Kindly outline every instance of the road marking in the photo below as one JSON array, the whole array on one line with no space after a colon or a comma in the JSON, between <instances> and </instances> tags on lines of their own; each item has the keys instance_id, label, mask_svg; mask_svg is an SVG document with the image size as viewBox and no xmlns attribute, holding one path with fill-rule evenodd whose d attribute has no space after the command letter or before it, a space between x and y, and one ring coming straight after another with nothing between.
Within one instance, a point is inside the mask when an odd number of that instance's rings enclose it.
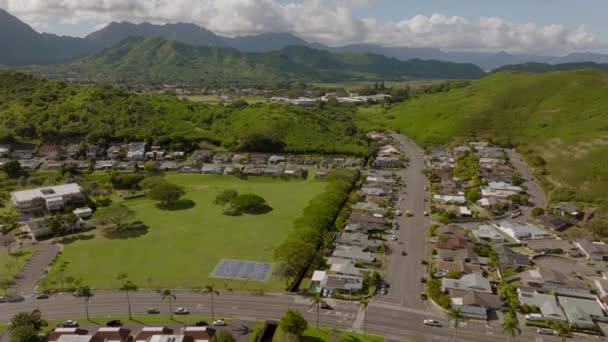
<instances>
[{"instance_id":1,"label":"road marking","mask_svg":"<svg viewBox=\"0 0 608 342\"><path fill-rule=\"evenodd\" d=\"M394 310L406 312L426 316L431 316L433 315L429 312L425 310L418 309L407 307L397 304L381 302L372 302L369 304L373 307L376 307L384 309Z\"/></svg>"}]
</instances>

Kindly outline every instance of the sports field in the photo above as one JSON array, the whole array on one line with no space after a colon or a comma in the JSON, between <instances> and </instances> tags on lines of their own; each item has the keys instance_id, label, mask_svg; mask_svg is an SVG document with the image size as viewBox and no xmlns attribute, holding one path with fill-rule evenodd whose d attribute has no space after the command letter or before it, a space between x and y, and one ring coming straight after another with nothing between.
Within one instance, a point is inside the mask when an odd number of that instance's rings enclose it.
<instances>
[{"instance_id":1,"label":"sports field","mask_svg":"<svg viewBox=\"0 0 608 342\"><path fill-rule=\"evenodd\" d=\"M289 180L265 178L251 178L244 180L231 176L184 174L169 174L165 176L169 182L184 186L186 190L185 198L194 201L196 205L188 210L164 211L157 208L154 202L144 198L120 202L137 212L136 220L142 220L148 227L148 232L139 237L124 239L109 239L103 236L101 228L80 235L80 239L72 238L55 264L49 279L58 279L59 270L63 264L62 278L71 276L96 289L116 288L120 284L115 278L118 273L123 272L141 288L198 288L213 283L221 289L248 290L281 290L285 283L273 277L265 282L252 280L244 281L214 278L209 277L221 259L228 259L252 261L272 261L273 250L286 236L291 229L293 221L302 214L303 210L310 200L324 190L324 183L311 178L307 180ZM216 194L225 189L234 189L241 193L252 193L262 196L273 209L269 213L258 215L227 216L222 213L222 207L212 204Z\"/></svg>"}]
</instances>

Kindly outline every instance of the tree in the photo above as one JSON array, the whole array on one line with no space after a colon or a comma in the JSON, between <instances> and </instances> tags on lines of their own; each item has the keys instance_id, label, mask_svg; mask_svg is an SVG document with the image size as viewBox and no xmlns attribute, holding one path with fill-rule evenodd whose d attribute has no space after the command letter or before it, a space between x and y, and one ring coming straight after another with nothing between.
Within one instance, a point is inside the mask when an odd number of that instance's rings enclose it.
<instances>
[{"instance_id":1,"label":"tree","mask_svg":"<svg viewBox=\"0 0 608 342\"><path fill-rule=\"evenodd\" d=\"M243 194L239 195L233 199L232 204L235 207L239 210L249 213L254 213L258 211L264 207L266 202L265 199L260 196L253 194Z\"/></svg>"},{"instance_id":2,"label":"tree","mask_svg":"<svg viewBox=\"0 0 608 342\"><path fill-rule=\"evenodd\" d=\"M367 299L361 299L359 304L364 313L364 341L366 338L366 312L369 304L369 300Z\"/></svg>"},{"instance_id":3,"label":"tree","mask_svg":"<svg viewBox=\"0 0 608 342\"><path fill-rule=\"evenodd\" d=\"M214 295L217 296L219 296L219 291L215 290L214 284L210 284L212 285L206 285L202 292L202 294L208 294L210 295L211 303L211 319L214 320Z\"/></svg>"},{"instance_id":4,"label":"tree","mask_svg":"<svg viewBox=\"0 0 608 342\"><path fill-rule=\"evenodd\" d=\"M31 203L31 207L34 214L34 215L38 216L42 216L46 214L47 210L46 200L41 197L37 197L32 199Z\"/></svg>"},{"instance_id":5,"label":"tree","mask_svg":"<svg viewBox=\"0 0 608 342\"><path fill-rule=\"evenodd\" d=\"M147 177L140 182L139 186L144 189L150 189L154 187L159 184L164 184L168 182L161 176L149 176L151 177Z\"/></svg>"},{"instance_id":6,"label":"tree","mask_svg":"<svg viewBox=\"0 0 608 342\"><path fill-rule=\"evenodd\" d=\"M7 174L9 178L16 179L20 177L25 173L21 166L21 165L18 161L14 160L10 161L3 165L2 170Z\"/></svg>"},{"instance_id":7,"label":"tree","mask_svg":"<svg viewBox=\"0 0 608 342\"><path fill-rule=\"evenodd\" d=\"M150 175L156 175L160 173L160 171L156 163L152 161L147 161L149 162L144 163L143 167L145 172Z\"/></svg>"},{"instance_id":8,"label":"tree","mask_svg":"<svg viewBox=\"0 0 608 342\"><path fill-rule=\"evenodd\" d=\"M0 224L4 225L7 231L16 228L18 225L18 220L21 215L15 208L11 208L11 209L6 211L2 213L0 213Z\"/></svg>"},{"instance_id":9,"label":"tree","mask_svg":"<svg viewBox=\"0 0 608 342\"><path fill-rule=\"evenodd\" d=\"M89 316L88 303L89 300L93 295L92 291L90 287L85 285L81 285L83 286L78 287L75 292L77 297L82 297L84 302L85 306L86 319L89 320Z\"/></svg>"},{"instance_id":10,"label":"tree","mask_svg":"<svg viewBox=\"0 0 608 342\"><path fill-rule=\"evenodd\" d=\"M52 215L44 219L44 223L51 231L54 235L59 235L64 232L64 226L65 222L61 216L57 215Z\"/></svg>"},{"instance_id":11,"label":"tree","mask_svg":"<svg viewBox=\"0 0 608 342\"><path fill-rule=\"evenodd\" d=\"M11 326L10 329L10 342L37 342L44 340L39 336L40 331L35 329L32 324L25 324L27 325Z\"/></svg>"},{"instance_id":12,"label":"tree","mask_svg":"<svg viewBox=\"0 0 608 342\"><path fill-rule=\"evenodd\" d=\"M164 183L160 183L151 188L148 194L148 198L155 200L160 201L162 205L168 208L175 207L180 198L186 193L183 188L177 185L166 182Z\"/></svg>"},{"instance_id":13,"label":"tree","mask_svg":"<svg viewBox=\"0 0 608 342\"><path fill-rule=\"evenodd\" d=\"M448 311L448 314L451 319L454 320L455 333L454 334L454 342L456 342L457 339L458 327L459 320L461 320L463 316L462 315L460 308L453 308Z\"/></svg>"},{"instance_id":14,"label":"tree","mask_svg":"<svg viewBox=\"0 0 608 342\"><path fill-rule=\"evenodd\" d=\"M114 206L103 211L103 212L98 214L100 222L109 222L113 224L118 228L122 228L126 221L130 219L135 216L135 212L127 207L123 205L117 205L119 206Z\"/></svg>"},{"instance_id":15,"label":"tree","mask_svg":"<svg viewBox=\"0 0 608 342\"><path fill-rule=\"evenodd\" d=\"M138 286L128 279L128 278L127 274L123 273L119 273L117 276L117 280L121 281L121 286L118 290L123 291L126 293L126 297L128 306L128 318L132 320L132 313L129 292L132 291L136 291L138 290Z\"/></svg>"},{"instance_id":16,"label":"tree","mask_svg":"<svg viewBox=\"0 0 608 342\"><path fill-rule=\"evenodd\" d=\"M311 306L309 307L316 307L316 326L317 332L319 329L319 316L320 308L326 304L322 298L322 297L317 294L311 298Z\"/></svg>"},{"instance_id":17,"label":"tree","mask_svg":"<svg viewBox=\"0 0 608 342\"><path fill-rule=\"evenodd\" d=\"M214 201L214 203L220 205L224 205L228 203L231 203L238 195L237 191L232 189L226 189L219 193L216 197Z\"/></svg>"},{"instance_id":18,"label":"tree","mask_svg":"<svg viewBox=\"0 0 608 342\"><path fill-rule=\"evenodd\" d=\"M31 312L20 312L14 315L11 321L11 327L30 325L34 330L38 332L44 327L48 325L46 321L42 319L42 315L40 310L36 309Z\"/></svg>"},{"instance_id":19,"label":"tree","mask_svg":"<svg viewBox=\"0 0 608 342\"><path fill-rule=\"evenodd\" d=\"M168 298L170 319L173 320L173 316L172 303L173 300L176 300L176 296L174 295L170 289L164 289L161 293L161 300L163 301Z\"/></svg>"},{"instance_id":20,"label":"tree","mask_svg":"<svg viewBox=\"0 0 608 342\"><path fill-rule=\"evenodd\" d=\"M507 334L509 342L514 340L516 333L517 335L521 334L521 330L519 327L519 323L517 319L517 318L513 312L508 312L504 317L503 321L501 325L502 330Z\"/></svg>"},{"instance_id":21,"label":"tree","mask_svg":"<svg viewBox=\"0 0 608 342\"><path fill-rule=\"evenodd\" d=\"M556 333L561 339L561 342L565 342L567 337L571 336L571 327L568 323L564 322L555 322L552 326L553 329Z\"/></svg>"},{"instance_id":22,"label":"tree","mask_svg":"<svg viewBox=\"0 0 608 342\"><path fill-rule=\"evenodd\" d=\"M221 330L217 331L213 337L212 336L211 342L235 342L236 340L232 333L230 331L226 330Z\"/></svg>"},{"instance_id":23,"label":"tree","mask_svg":"<svg viewBox=\"0 0 608 342\"><path fill-rule=\"evenodd\" d=\"M308 324L299 311L289 309L285 314L280 320L279 326L281 327L281 330L287 333L292 334L296 336L301 337L306 329L308 328Z\"/></svg>"}]
</instances>

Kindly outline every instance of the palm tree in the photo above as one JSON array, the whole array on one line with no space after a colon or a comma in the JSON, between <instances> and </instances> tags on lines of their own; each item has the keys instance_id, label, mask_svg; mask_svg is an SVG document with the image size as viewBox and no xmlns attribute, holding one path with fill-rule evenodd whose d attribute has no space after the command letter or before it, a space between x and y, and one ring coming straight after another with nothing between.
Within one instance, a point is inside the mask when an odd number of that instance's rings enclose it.
<instances>
[{"instance_id":1,"label":"palm tree","mask_svg":"<svg viewBox=\"0 0 608 342\"><path fill-rule=\"evenodd\" d=\"M127 301L128 305L128 317L130 321L132 318L132 313L130 301L129 291L136 291L138 290L138 286L129 280L126 278L128 278L127 274L123 273L119 273L117 276L117 280L121 281L122 283L120 288L119 289L120 291L124 291L126 294Z\"/></svg>"},{"instance_id":2,"label":"palm tree","mask_svg":"<svg viewBox=\"0 0 608 342\"><path fill-rule=\"evenodd\" d=\"M208 294L210 295L211 303L211 314L212 322L214 319L214 299L213 301L214 295L219 296L219 291L215 290L214 284L210 284L212 285L207 285L202 292L203 296L204 294Z\"/></svg>"},{"instance_id":3,"label":"palm tree","mask_svg":"<svg viewBox=\"0 0 608 342\"><path fill-rule=\"evenodd\" d=\"M364 340L366 340L366 311L369 304L369 300L367 299L361 299L359 304L360 304L361 309L364 311L364 331L363 329L364 335Z\"/></svg>"},{"instance_id":4,"label":"palm tree","mask_svg":"<svg viewBox=\"0 0 608 342\"><path fill-rule=\"evenodd\" d=\"M449 317L454 320L454 322L455 332L453 341L456 342L457 339L458 327L459 320L463 318L460 308L455 308L457 309L450 309L448 313Z\"/></svg>"},{"instance_id":5,"label":"palm tree","mask_svg":"<svg viewBox=\"0 0 608 342\"><path fill-rule=\"evenodd\" d=\"M89 300L93 295L92 291L90 287L85 285L81 285L83 286L78 287L75 292L76 296L81 297L83 298L85 306L86 319L89 320L89 316L88 303Z\"/></svg>"},{"instance_id":6,"label":"palm tree","mask_svg":"<svg viewBox=\"0 0 608 342\"><path fill-rule=\"evenodd\" d=\"M509 342L513 340L514 340L516 334L521 334L521 330L519 327L519 323L514 313L509 313L507 314L506 314L503 321L501 325L503 332L505 332L508 336L508 340Z\"/></svg>"},{"instance_id":7,"label":"palm tree","mask_svg":"<svg viewBox=\"0 0 608 342\"><path fill-rule=\"evenodd\" d=\"M319 329L319 315L320 307L321 307L327 304L325 302L322 298L322 297L318 295L318 294L311 298L311 303L310 307L316 306L316 324L317 332Z\"/></svg>"},{"instance_id":8,"label":"palm tree","mask_svg":"<svg viewBox=\"0 0 608 342\"><path fill-rule=\"evenodd\" d=\"M551 326L556 333L561 339L561 342L565 342L567 337L570 336L571 332L571 328L569 324L565 322L561 322L559 323L555 323Z\"/></svg>"},{"instance_id":9,"label":"palm tree","mask_svg":"<svg viewBox=\"0 0 608 342\"><path fill-rule=\"evenodd\" d=\"M169 305L169 307L170 319L173 320L173 316L172 303L173 300L176 300L176 296L174 295L170 289L164 289L161 293L161 300L163 300L168 299Z\"/></svg>"}]
</instances>

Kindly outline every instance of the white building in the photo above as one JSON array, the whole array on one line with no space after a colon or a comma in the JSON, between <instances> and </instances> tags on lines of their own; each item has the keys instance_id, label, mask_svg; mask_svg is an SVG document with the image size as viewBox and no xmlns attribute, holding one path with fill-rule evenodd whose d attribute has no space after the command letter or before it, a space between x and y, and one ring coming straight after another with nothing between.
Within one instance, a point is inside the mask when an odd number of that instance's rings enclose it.
<instances>
[{"instance_id":1,"label":"white building","mask_svg":"<svg viewBox=\"0 0 608 342\"><path fill-rule=\"evenodd\" d=\"M518 242L520 242L523 240L530 240L551 239L556 237L548 232L538 227L528 223L526 224L513 223L508 221L503 220L497 224L493 225L500 231L509 236Z\"/></svg>"},{"instance_id":2,"label":"white building","mask_svg":"<svg viewBox=\"0 0 608 342\"><path fill-rule=\"evenodd\" d=\"M35 210L34 201L37 198L41 198L44 200L47 210L59 210L64 208L64 206L70 203L75 203L82 202L84 198L79 185L75 183L71 183L49 187L44 187L26 190L11 192L11 198L15 207L20 210L26 212Z\"/></svg>"}]
</instances>

